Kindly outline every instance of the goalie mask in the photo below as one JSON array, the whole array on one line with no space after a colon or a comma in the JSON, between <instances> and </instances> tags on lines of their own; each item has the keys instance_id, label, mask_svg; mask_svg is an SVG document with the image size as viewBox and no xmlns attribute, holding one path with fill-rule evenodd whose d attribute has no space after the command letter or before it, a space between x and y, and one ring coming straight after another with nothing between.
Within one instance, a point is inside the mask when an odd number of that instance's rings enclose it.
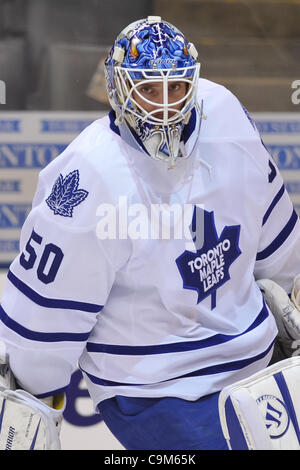
<instances>
[{"instance_id":1,"label":"goalie mask","mask_svg":"<svg viewBox=\"0 0 300 470\"><path fill-rule=\"evenodd\" d=\"M105 73L108 95L110 103L117 116L116 125L121 124L125 120L131 129L135 132L150 155L156 159L164 160L174 166L174 161L180 154L180 145L181 135L184 127L189 121L193 108L197 107L196 96L200 65L197 61L197 52L193 44L189 43L178 29L157 17L149 17L131 24L120 33L105 62Z\"/></svg>"}]
</instances>

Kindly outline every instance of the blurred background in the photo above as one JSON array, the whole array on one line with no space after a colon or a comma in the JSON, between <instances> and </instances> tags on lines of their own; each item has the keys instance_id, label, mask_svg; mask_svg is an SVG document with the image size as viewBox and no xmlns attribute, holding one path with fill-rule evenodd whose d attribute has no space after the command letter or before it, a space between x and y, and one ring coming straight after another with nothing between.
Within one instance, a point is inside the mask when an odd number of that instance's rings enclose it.
<instances>
[{"instance_id":1,"label":"blurred background","mask_svg":"<svg viewBox=\"0 0 300 470\"><path fill-rule=\"evenodd\" d=\"M96 79L98 102L95 98L95 86L91 87L91 78L117 35L130 22L151 15L158 15L177 26L198 49L202 65L201 76L228 86L252 112L269 111L275 112L298 111L291 99L291 83L300 76L300 0L97 0L0 0L0 78L7 83L7 94L5 110L103 110L107 108L101 67ZM0 104L0 111L5 107Z\"/></svg>"}]
</instances>

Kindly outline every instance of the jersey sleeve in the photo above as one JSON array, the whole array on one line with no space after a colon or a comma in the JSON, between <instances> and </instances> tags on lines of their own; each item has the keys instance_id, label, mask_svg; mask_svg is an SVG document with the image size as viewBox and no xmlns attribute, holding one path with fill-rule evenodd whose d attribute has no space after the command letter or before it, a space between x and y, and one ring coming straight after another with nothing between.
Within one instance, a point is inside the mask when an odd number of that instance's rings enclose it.
<instances>
[{"instance_id":1,"label":"jersey sleeve","mask_svg":"<svg viewBox=\"0 0 300 470\"><path fill-rule=\"evenodd\" d=\"M254 275L256 279L268 278L276 282L290 294L294 277L300 273L300 223L276 163L263 142L253 119L244 106L231 93L227 93L228 102L227 107L234 118L228 120L226 133L230 135L235 132L234 127L238 128L239 136L238 141L251 160L253 165L258 169L259 181L253 181L250 189L252 192L251 196L256 199L256 205L259 212L258 217L261 218L258 238L256 258L254 268ZM257 233L254 227L254 238Z\"/></svg>"},{"instance_id":2,"label":"jersey sleeve","mask_svg":"<svg viewBox=\"0 0 300 470\"><path fill-rule=\"evenodd\" d=\"M99 186L96 181L93 187L89 182L94 175L86 170L76 179L77 175L71 167L62 172L54 164L53 168L41 176L34 200L32 209L22 229L20 244L20 253L10 266L0 307L0 337L6 343L10 365L20 387L39 397L57 393L67 387L91 332L97 321L101 320L101 313L115 279L116 267L113 257L108 255L110 249L97 236L95 213L96 209L93 193L94 188Z\"/></svg>"},{"instance_id":3,"label":"jersey sleeve","mask_svg":"<svg viewBox=\"0 0 300 470\"><path fill-rule=\"evenodd\" d=\"M281 175L277 166L272 157L262 143L261 150L267 163L265 174L266 197L261 225L261 233L257 253L254 273L256 278L261 279L266 278L271 279L279 284L289 293L291 292L294 277L300 273L300 222L289 195L286 189Z\"/></svg>"}]
</instances>

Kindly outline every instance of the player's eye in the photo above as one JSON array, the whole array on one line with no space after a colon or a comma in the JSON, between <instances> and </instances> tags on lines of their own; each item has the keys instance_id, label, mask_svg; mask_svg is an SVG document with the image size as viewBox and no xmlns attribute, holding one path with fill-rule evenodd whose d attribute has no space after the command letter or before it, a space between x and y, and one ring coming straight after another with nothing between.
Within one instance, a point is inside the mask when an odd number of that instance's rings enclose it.
<instances>
[{"instance_id":1,"label":"player's eye","mask_svg":"<svg viewBox=\"0 0 300 470\"><path fill-rule=\"evenodd\" d=\"M184 83L180 82L174 82L169 85L169 92L176 92L180 91L184 89Z\"/></svg>"},{"instance_id":2,"label":"player's eye","mask_svg":"<svg viewBox=\"0 0 300 470\"><path fill-rule=\"evenodd\" d=\"M139 90L141 94L145 95L149 95L153 94L153 87L149 86L150 85L147 85L140 87Z\"/></svg>"}]
</instances>

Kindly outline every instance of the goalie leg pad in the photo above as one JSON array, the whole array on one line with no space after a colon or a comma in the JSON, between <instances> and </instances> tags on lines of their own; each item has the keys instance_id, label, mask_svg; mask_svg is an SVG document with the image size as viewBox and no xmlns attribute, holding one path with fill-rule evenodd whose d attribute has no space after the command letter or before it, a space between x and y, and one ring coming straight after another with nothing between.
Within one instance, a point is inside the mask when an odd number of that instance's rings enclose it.
<instances>
[{"instance_id":1,"label":"goalie leg pad","mask_svg":"<svg viewBox=\"0 0 300 470\"><path fill-rule=\"evenodd\" d=\"M0 450L60 450L59 430L59 424L61 417L61 412L52 409L25 391L20 390L16 391L7 390L0 393Z\"/></svg>"},{"instance_id":2,"label":"goalie leg pad","mask_svg":"<svg viewBox=\"0 0 300 470\"><path fill-rule=\"evenodd\" d=\"M219 413L223 433L229 448L233 450L300 450L300 431L299 427L300 417L300 401L299 397L300 381L300 357L293 357L275 364L244 380L235 383L223 389L219 397Z\"/></svg>"}]
</instances>

